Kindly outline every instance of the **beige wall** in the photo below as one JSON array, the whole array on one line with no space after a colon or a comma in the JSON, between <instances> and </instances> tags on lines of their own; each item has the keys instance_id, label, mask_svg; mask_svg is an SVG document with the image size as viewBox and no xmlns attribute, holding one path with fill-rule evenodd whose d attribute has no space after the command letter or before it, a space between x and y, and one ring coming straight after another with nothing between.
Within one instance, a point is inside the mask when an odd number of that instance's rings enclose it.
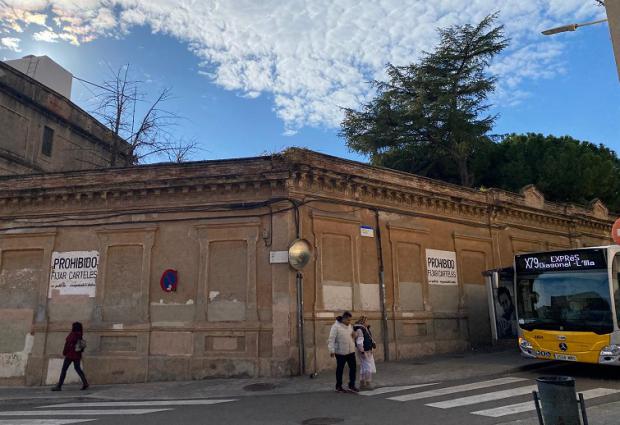
<instances>
[{"instance_id":1,"label":"beige wall","mask_svg":"<svg viewBox=\"0 0 620 425\"><path fill-rule=\"evenodd\" d=\"M0 315L7 325L0 336L0 383L42 384L55 377L65 335L73 320L84 322L88 343L84 367L94 383L195 379L219 376L286 376L298 372L295 274L287 264L269 264L269 252L286 250L298 233L313 245L314 256L304 271L305 360L309 372L333 366L326 349L327 334L336 315L344 309L369 316L378 345L377 358L383 359L379 269L383 260L390 359L403 359L490 344L490 335L486 294L481 274L484 270L511 265L514 253L609 243L607 230L612 220L600 202L588 208L547 204L532 187L522 194L472 191L302 151L294 151L283 156L177 165L160 165L110 171L53 174L0 179ZM47 298L52 252L98 251L100 260L94 296L53 294ZM458 286L428 285L425 256L427 248L457 253ZM178 291L166 294L160 287L161 273L169 268L179 271ZM360 225L373 227L374 238L360 235Z\"/></svg>"},{"instance_id":2,"label":"beige wall","mask_svg":"<svg viewBox=\"0 0 620 425\"><path fill-rule=\"evenodd\" d=\"M127 145L108 130L94 118L60 95L9 66L0 62L0 175L91 169L109 166L111 155L111 146L115 139L121 144L121 156L120 165L127 164L129 159L125 153ZM54 130L51 155L47 156L42 151L44 127Z\"/></svg>"}]
</instances>

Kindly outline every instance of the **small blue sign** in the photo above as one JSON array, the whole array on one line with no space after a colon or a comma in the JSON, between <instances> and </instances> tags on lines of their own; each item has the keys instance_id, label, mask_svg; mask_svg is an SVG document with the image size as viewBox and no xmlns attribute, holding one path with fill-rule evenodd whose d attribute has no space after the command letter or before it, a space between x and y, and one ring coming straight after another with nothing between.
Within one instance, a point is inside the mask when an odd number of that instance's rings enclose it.
<instances>
[{"instance_id":1,"label":"small blue sign","mask_svg":"<svg viewBox=\"0 0 620 425\"><path fill-rule=\"evenodd\" d=\"M168 292L172 292L176 291L178 283L178 275L177 271L172 269L167 269L169 270L164 271L160 281L160 285L163 291Z\"/></svg>"}]
</instances>

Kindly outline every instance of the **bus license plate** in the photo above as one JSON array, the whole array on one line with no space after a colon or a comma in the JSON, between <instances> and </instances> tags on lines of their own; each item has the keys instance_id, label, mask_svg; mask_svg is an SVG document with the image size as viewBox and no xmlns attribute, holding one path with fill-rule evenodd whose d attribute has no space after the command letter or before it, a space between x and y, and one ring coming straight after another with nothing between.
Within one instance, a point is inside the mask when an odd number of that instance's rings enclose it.
<instances>
[{"instance_id":1,"label":"bus license plate","mask_svg":"<svg viewBox=\"0 0 620 425\"><path fill-rule=\"evenodd\" d=\"M577 361L577 360L576 356L571 355L559 354L554 354L554 358L557 360L566 361Z\"/></svg>"}]
</instances>

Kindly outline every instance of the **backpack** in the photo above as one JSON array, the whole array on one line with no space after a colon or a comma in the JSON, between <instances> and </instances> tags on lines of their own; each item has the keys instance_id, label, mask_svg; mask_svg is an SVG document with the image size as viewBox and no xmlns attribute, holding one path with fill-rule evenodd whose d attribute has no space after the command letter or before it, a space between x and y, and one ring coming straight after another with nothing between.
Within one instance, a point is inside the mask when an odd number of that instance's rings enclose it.
<instances>
[{"instance_id":1,"label":"backpack","mask_svg":"<svg viewBox=\"0 0 620 425\"><path fill-rule=\"evenodd\" d=\"M376 346L371 335L369 330L365 327L360 325L358 325L353 328L356 330L361 330L363 334L364 339L363 343L363 347L365 352L372 351L372 349L376 348Z\"/></svg>"},{"instance_id":2,"label":"backpack","mask_svg":"<svg viewBox=\"0 0 620 425\"><path fill-rule=\"evenodd\" d=\"M76 342L75 347L75 351L78 352L82 352L86 349L87 345L86 340L83 338L81 338Z\"/></svg>"}]
</instances>

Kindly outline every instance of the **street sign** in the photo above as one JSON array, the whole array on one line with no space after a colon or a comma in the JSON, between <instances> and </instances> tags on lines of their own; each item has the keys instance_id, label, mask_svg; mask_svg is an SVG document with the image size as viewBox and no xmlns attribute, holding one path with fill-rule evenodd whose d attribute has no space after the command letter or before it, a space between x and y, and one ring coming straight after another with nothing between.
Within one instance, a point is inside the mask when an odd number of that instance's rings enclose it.
<instances>
[{"instance_id":1,"label":"street sign","mask_svg":"<svg viewBox=\"0 0 620 425\"><path fill-rule=\"evenodd\" d=\"M370 226L360 226L360 233L362 237L367 237L374 238L374 229Z\"/></svg>"},{"instance_id":2,"label":"street sign","mask_svg":"<svg viewBox=\"0 0 620 425\"><path fill-rule=\"evenodd\" d=\"M270 264L285 264L289 262L289 252L287 251L271 251L270 254Z\"/></svg>"},{"instance_id":3,"label":"street sign","mask_svg":"<svg viewBox=\"0 0 620 425\"><path fill-rule=\"evenodd\" d=\"M617 244L620 244L620 219L617 219L612 228L612 237L613 241Z\"/></svg>"},{"instance_id":4,"label":"street sign","mask_svg":"<svg viewBox=\"0 0 620 425\"><path fill-rule=\"evenodd\" d=\"M172 269L168 269L163 272L160 282L160 285L163 291L168 292L172 292L176 291L178 283L178 275L177 271Z\"/></svg>"}]
</instances>

